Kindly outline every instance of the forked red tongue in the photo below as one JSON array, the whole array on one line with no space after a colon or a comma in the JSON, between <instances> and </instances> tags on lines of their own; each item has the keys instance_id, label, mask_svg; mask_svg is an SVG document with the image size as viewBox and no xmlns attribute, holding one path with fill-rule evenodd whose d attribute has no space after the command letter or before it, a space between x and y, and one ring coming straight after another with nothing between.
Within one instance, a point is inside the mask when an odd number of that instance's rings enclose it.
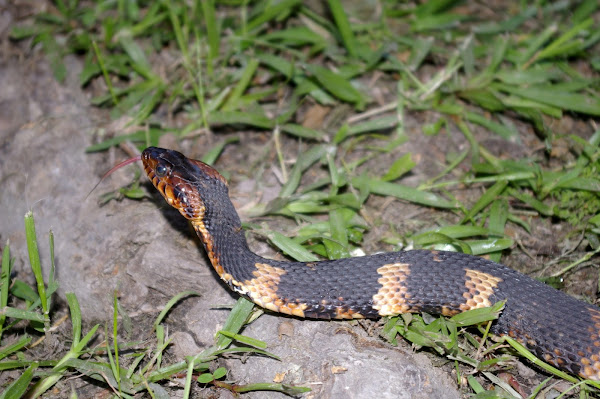
<instances>
[{"instance_id":1,"label":"forked red tongue","mask_svg":"<svg viewBox=\"0 0 600 399\"><path fill-rule=\"evenodd\" d=\"M103 180L115 171L120 168L132 163L136 161L141 161L141 155L138 155L138 156L128 159L117 164L104 174L98 182L86 196L86 200L92 192L98 187Z\"/></svg>"}]
</instances>

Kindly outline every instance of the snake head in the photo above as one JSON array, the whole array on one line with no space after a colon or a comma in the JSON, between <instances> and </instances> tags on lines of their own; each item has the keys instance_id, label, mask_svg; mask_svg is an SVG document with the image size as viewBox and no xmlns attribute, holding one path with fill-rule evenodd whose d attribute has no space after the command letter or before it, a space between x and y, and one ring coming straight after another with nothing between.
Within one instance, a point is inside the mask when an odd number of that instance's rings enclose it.
<instances>
[{"instance_id":1,"label":"snake head","mask_svg":"<svg viewBox=\"0 0 600 399\"><path fill-rule=\"evenodd\" d=\"M192 220L202 220L206 211L206 196L215 192L215 187L227 190L227 182L215 169L200 161L187 158L179 152L172 150L153 147L148 147L142 153L141 157L146 174L152 183L170 205L177 209L186 218Z\"/></svg>"}]
</instances>

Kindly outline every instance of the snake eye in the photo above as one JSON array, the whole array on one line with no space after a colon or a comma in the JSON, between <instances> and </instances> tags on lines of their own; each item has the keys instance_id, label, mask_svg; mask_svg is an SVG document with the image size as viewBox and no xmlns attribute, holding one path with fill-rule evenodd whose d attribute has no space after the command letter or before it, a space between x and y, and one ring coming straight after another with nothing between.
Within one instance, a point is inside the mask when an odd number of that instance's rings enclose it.
<instances>
[{"instance_id":1,"label":"snake eye","mask_svg":"<svg viewBox=\"0 0 600 399\"><path fill-rule=\"evenodd\" d=\"M160 178L166 176L169 170L165 165L157 165L155 169L155 175Z\"/></svg>"}]
</instances>

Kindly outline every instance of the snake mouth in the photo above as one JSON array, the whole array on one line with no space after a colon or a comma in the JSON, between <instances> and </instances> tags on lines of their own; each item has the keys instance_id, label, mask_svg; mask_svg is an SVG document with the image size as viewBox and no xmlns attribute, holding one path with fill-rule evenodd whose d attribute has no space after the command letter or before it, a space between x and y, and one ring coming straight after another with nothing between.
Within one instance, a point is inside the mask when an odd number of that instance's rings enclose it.
<instances>
[{"instance_id":1,"label":"snake mouth","mask_svg":"<svg viewBox=\"0 0 600 399\"><path fill-rule=\"evenodd\" d=\"M154 150L159 150L153 147L149 147L142 152L141 157L145 172L147 176L152 183L157 189L169 204L172 205L172 199L165 192L166 182L165 180L161 181L160 177L157 177L155 171L159 161L160 152Z\"/></svg>"},{"instance_id":2,"label":"snake mouth","mask_svg":"<svg viewBox=\"0 0 600 399\"><path fill-rule=\"evenodd\" d=\"M188 219L193 220L202 219L205 209L200 195L193 183L191 177L185 175L187 158L178 152L155 147L148 147L142 152L141 157L145 172L151 182L164 198L168 204L177 209L182 215Z\"/></svg>"},{"instance_id":3,"label":"snake mouth","mask_svg":"<svg viewBox=\"0 0 600 399\"><path fill-rule=\"evenodd\" d=\"M154 186L164 198L168 204L180 210L180 208L175 193L172 189L168 189L173 186L171 182L172 165L167 166L163 165L166 161L160 157L169 151L155 147L148 147L141 153L141 158L146 175ZM157 171L162 163L160 172L157 175Z\"/></svg>"}]
</instances>

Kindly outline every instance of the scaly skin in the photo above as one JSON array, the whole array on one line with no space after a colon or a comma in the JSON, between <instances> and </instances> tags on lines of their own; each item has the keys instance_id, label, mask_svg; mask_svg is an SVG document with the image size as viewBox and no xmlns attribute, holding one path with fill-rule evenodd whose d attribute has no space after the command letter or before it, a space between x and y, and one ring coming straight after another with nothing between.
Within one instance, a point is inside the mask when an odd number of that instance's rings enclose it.
<instances>
[{"instance_id":1,"label":"scaly skin","mask_svg":"<svg viewBox=\"0 0 600 399\"><path fill-rule=\"evenodd\" d=\"M258 256L248 248L239 217L229 198L227 182L215 169L199 161L189 159L177 151L148 147L141 156L148 177L170 205L174 207L191 222L203 243L212 264L219 276L233 290L249 298L260 306L272 311L303 317L327 319L374 318L409 312L425 312L452 315L471 309L489 306L504 299L507 305L492 327L496 334L509 335L525 345L539 357L559 368L592 380L600 380L600 310L504 266L475 256L451 252L417 250L310 263L275 261Z\"/></svg>"}]
</instances>

